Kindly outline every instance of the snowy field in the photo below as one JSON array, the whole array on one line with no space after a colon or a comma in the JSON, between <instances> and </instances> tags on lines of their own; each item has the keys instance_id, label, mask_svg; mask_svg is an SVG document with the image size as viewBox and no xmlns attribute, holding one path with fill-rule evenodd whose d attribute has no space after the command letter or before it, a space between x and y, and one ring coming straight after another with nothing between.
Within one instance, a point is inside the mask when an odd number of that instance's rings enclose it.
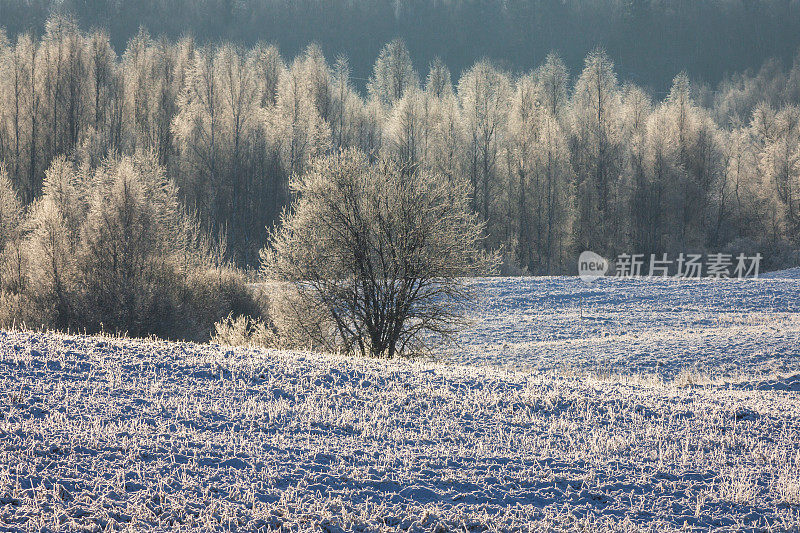
<instances>
[{"instance_id":1,"label":"snowy field","mask_svg":"<svg viewBox=\"0 0 800 533\"><path fill-rule=\"evenodd\" d=\"M800 372L800 268L767 274L765 279L750 280L600 279L588 288L579 278L505 278L480 280L485 297L470 313L471 326L459 336L459 344L446 351L453 361L472 365L501 364L516 369L539 373L545 370L584 370L629 373L656 373L666 378L674 378L681 373L702 373L708 377L752 381L755 377ZM788 375L782 386L800 392L800 373L796 378Z\"/></svg>"},{"instance_id":2,"label":"snowy field","mask_svg":"<svg viewBox=\"0 0 800 533\"><path fill-rule=\"evenodd\" d=\"M472 323L438 360L387 362L321 355L76 336L0 332L0 529L114 529L118 528L363 531L643 530L799 530L800 519L800 275L788 272L759 281L715 281L601 280L590 289L574 278L482 279L487 295L471 312Z\"/></svg>"}]
</instances>

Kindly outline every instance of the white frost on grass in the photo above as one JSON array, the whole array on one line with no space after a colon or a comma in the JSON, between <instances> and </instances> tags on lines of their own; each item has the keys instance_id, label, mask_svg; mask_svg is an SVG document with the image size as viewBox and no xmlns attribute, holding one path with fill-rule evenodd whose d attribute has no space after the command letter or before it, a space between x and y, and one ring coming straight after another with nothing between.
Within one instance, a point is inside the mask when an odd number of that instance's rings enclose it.
<instances>
[{"instance_id":1,"label":"white frost on grass","mask_svg":"<svg viewBox=\"0 0 800 533\"><path fill-rule=\"evenodd\" d=\"M777 278L752 280L601 279L589 288L577 278L561 277L538 278L492 278L475 281L485 289L481 304L468 309L472 324L459 335L458 344L447 351L452 361L473 365L498 364L538 372L555 369L562 372L585 371L631 374L656 374L671 380L688 371L714 380L725 379L730 381L751 380L760 375L766 380L777 375L787 376L789 388L800 389L800 279Z\"/></svg>"},{"instance_id":2,"label":"white frost on grass","mask_svg":"<svg viewBox=\"0 0 800 533\"><path fill-rule=\"evenodd\" d=\"M483 318L462 334L463 348L441 361L381 361L313 354L48 334L0 332L0 529L108 528L417 531L548 530L560 528L597 530L760 529L800 529L800 402L791 377L797 366L797 281L699 282L693 285L655 281L603 281L591 290L568 278L482 280L489 292L477 316ZM574 296L582 292L592 304L581 321Z\"/></svg>"}]
</instances>

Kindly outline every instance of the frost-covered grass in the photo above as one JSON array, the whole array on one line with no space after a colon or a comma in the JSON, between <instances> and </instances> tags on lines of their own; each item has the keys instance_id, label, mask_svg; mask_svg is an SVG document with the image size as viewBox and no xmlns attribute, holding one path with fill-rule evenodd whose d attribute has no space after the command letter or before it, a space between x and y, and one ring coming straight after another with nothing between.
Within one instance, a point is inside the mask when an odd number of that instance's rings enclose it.
<instances>
[{"instance_id":1,"label":"frost-covered grass","mask_svg":"<svg viewBox=\"0 0 800 533\"><path fill-rule=\"evenodd\" d=\"M777 374L797 374L795 390L800 392L800 274L793 270L771 274L769 279L747 280L600 279L589 288L578 278L495 278L477 281L486 289L481 303L470 309L471 326L461 334L458 345L447 350L452 361L471 365L499 364L518 369L574 371L596 371L655 374L670 379L687 372L727 381L752 380L759 376L766 379Z\"/></svg>"},{"instance_id":2,"label":"frost-covered grass","mask_svg":"<svg viewBox=\"0 0 800 533\"><path fill-rule=\"evenodd\" d=\"M800 375L798 355L800 280L681 284L655 281L603 281L588 291L575 279L484 280L489 295L474 312L476 320L442 361L379 361L314 354L53 334L0 332L0 529L108 528L347 530L549 530L554 528L599 530L740 529L800 529ZM575 295L585 292L585 318L581 321Z\"/></svg>"}]
</instances>

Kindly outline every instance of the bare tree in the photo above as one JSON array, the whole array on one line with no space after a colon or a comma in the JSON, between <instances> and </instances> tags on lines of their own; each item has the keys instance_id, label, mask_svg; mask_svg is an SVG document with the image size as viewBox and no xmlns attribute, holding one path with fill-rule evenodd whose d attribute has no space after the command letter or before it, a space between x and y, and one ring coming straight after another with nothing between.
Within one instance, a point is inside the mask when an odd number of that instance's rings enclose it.
<instances>
[{"instance_id":1,"label":"bare tree","mask_svg":"<svg viewBox=\"0 0 800 533\"><path fill-rule=\"evenodd\" d=\"M573 137L572 151L577 185L576 204L577 210L576 244L583 249L594 247L606 253L612 252L614 234L618 229L613 222L617 216L618 198L616 193L621 173L621 157L623 145L620 129L620 94L612 61L603 50L598 49L589 54L585 61L585 67L576 83L571 104Z\"/></svg>"},{"instance_id":2,"label":"bare tree","mask_svg":"<svg viewBox=\"0 0 800 533\"><path fill-rule=\"evenodd\" d=\"M568 94L567 89L569 81L569 73L560 56L556 52L551 52L546 58L545 63L535 71L535 77L540 100L539 105L548 110L553 117L559 117L561 112L568 102Z\"/></svg>"},{"instance_id":3,"label":"bare tree","mask_svg":"<svg viewBox=\"0 0 800 533\"><path fill-rule=\"evenodd\" d=\"M669 189L678 193L678 201L675 207L681 215L677 231L682 247L690 246L699 247L708 244L708 239L713 236L715 225L712 221L713 201L712 197L720 192L720 177L724 175L723 150L721 146L718 129L711 120L707 112L696 105L691 95L691 86L687 76L682 73L675 77L672 89L662 107L668 118L666 131L670 134L677 153L679 169L679 181Z\"/></svg>"},{"instance_id":4,"label":"bare tree","mask_svg":"<svg viewBox=\"0 0 800 533\"><path fill-rule=\"evenodd\" d=\"M81 185L75 169L64 157L58 157L47 171L43 186L43 196L31 206L29 224L31 231L26 244L26 251L31 263L30 275L34 284L33 291L38 300L43 300L44 307L51 307L56 317L56 326L67 326L75 312L74 308L78 273L75 257L79 247L81 225L87 206L80 189Z\"/></svg>"},{"instance_id":5,"label":"bare tree","mask_svg":"<svg viewBox=\"0 0 800 533\"><path fill-rule=\"evenodd\" d=\"M800 108L794 105L789 105L780 110L775 116L771 138L766 141L764 148L760 154L760 164L759 169L773 191L778 208L778 214L785 231L792 232L796 231L800 217L800 195L797 190L800 186L800 166L798 162L800 154Z\"/></svg>"},{"instance_id":6,"label":"bare tree","mask_svg":"<svg viewBox=\"0 0 800 533\"><path fill-rule=\"evenodd\" d=\"M413 165L427 159L427 142L429 130L430 100L427 94L416 88L407 90L403 97L395 102L385 124L386 151L403 164Z\"/></svg>"},{"instance_id":7,"label":"bare tree","mask_svg":"<svg viewBox=\"0 0 800 533\"><path fill-rule=\"evenodd\" d=\"M463 122L461 118L461 110L457 98L451 94L440 99L433 99L430 120L432 130L430 134L431 139L428 159L424 164L435 173L440 174L451 180L462 180L464 175L464 155L466 142Z\"/></svg>"},{"instance_id":8,"label":"bare tree","mask_svg":"<svg viewBox=\"0 0 800 533\"><path fill-rule=\"evenodd\" d=\"M373 74L369 81L368 88L370 95L385 105L390 105L395 101L401 98L408 89L419 87L419 77L413 66L409 52L404 41L397 39L387 44L381 51L374 66Z\"/></svg>"},{"instance_id":9,"label":"bare tree","mask_svg":"<svg viewBox=\"0 0 800 533\"><path fill-rule=\"evenodd\" d=\"M450 71L444 62L437 55L431 63L429 67L429 72L426 80L425 91L432 96L438 98L442 98L453 95L453 88Z\"/></svg>"},{"instance_id":10,"label":"bare tree","mask_svg":"<svg viewBox=\"0 0 800 533\"><path fill-rule=\"evenodd\" d=\"M458 84L458 94L461 101L462 115L466 125L468 141L469 173L472 186L473 203L485 221L490 222L491 197L495 179L495 167L503 140L510 104L511 89L508 77L488 61L480 61L462 76Z\"/></svg>"},{"instance_id":11,"label":"bare tree","mask_svg":"<svg viewBox=\"0 0 800 533\"><path fill-rule=\"evenodd\" d=\"M22 234L23 210L17 194L12 185L4 166L0 165L0 293L11 285L20 285L14 281L19 279L22 273L13 266L19 258L19 242Z\"/></svg>"},{"instance_id":12,"label":"bare tree","mask_svg":"<svg viewBox=\"0 0 800 533\"><path fill-rule=\"evenodd\" d=\"M273 45L269 45L262 43L258 43L249 53L249 68L253 70L261 100L259 104L263 107L275 104L277 100L278 86L279 80L281 73L286 67L278 49Z\"/></svg>"},{"instance_id":13,"label":"bare tree","mask_svg":"<svg viewBox=\"0 0 800 533\"><path fill-rule=\"evenodd\" d=\"M171 332L159 326L172 314L167 308L177 300L169 294L175 291L175 260L182 248L183 215L174 185L153 160L125 158L104 163L92 176L92 191L85 220L82 225L80 253L80 283L84 307L82 322L91 329L123 330L137 336L155 331L166 337Z\"/></svg>"},{"instance_id":14,"label":"bare tree","mask_svg":"<svg viewBox=\"0 0 800 533\"><path fill-rule=\"evenodd\" d=\"M308 318L325 319L328 327L316 331L314 340L329 349L341 349L377 356L391 357L423 348L429 337L446 337L454 331L462 305L473 293L473 289L458 276L487 272L494 267L494 258L481 253L483 226L469 208L466 187L456 187L446 179L401 166L387 160L371 164L366 156L352 149L327 157L314 159L304 176L292 180L292 188L300 197L282 219L282 226L273 232L269 247L262 252L262 271L268 279L289 282L297 299L286 308L295 324L309 324Z\"/></svg>"}]
</instances>

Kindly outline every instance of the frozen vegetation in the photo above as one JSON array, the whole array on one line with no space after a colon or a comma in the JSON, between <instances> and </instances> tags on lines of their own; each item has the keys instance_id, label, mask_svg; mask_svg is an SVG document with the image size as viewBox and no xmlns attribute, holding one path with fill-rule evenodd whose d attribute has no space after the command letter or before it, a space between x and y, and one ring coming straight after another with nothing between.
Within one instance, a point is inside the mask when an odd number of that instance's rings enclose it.
<instances>
[{"instance_id":1,"label":"frozen vegetation","mask_svg":"<svg viewBox=\"0 0 800 533\"><path fill-rule=\"evenodd\" d=\"M800 268L765 274L764 279L749 280L601 279L589 287L577 278L554 277L526 278L494 278L477 281L485 287L483 302L471 309L471 327L461 335L459 345L447 350L452 359L462 364L500 364L538 374L546 370L608 372L626 374L652 374L668 379L687 376L749 382L757 378L783 374L800 373ZM794 390L800 391L800 375ZM791 388L791 377L783 384Z\"/></svg>"},{"instance_id":2,"label":"frozen vegetation","mask_svg":"<svg viewBox=\"0 0 800 533\"><path fill-rule=\"evenodd\" d=\"M601 280L590 289L574 278L483 279L487 297L471 311L472 323L437 360L391 361L306 353L51 334L0 332L0 529L104 528L346 530L386 531L587 529L591 530L764 529L787 530L800 528L800 318L800 280L796 271L754 281Z\"/></svg>"}]
</instances>

